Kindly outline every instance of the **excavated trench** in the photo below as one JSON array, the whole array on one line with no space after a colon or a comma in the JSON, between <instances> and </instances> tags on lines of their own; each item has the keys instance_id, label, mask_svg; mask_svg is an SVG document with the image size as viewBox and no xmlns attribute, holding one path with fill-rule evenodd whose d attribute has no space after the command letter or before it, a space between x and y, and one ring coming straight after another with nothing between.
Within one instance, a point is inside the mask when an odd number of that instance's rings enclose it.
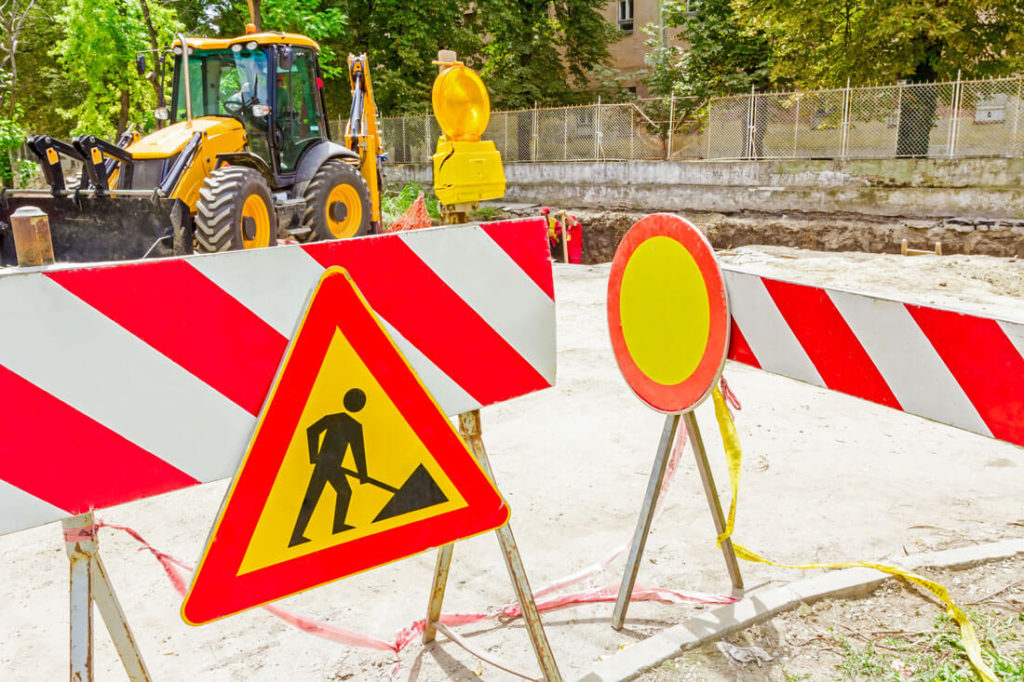
<instances>
[{"instance_id":1,"label":"excavated trench","mask_svg":"<svg viewBox=\"0 0 1024 682\"><path fill-rule=\"evenodd\" d=\"M878 219L861 215L803 214L774 215L749 213L728 215L717 213L685 213L685 217L702 229L715 248L725 249L754 244L792 247L823 251L852 251L872 253L900 253L902 240L906 239L909 248L933 251L940 242L942 254L975 254L1024 258L1024 220L1007 220L952 218L939 220L903 218ZM577 210L567 209L578 217L584 228L584 263L600 263L610 261L625 232L649 212ZM538 215L538 209L508 210L510 216Z\"/></svg>"}]
</instances>

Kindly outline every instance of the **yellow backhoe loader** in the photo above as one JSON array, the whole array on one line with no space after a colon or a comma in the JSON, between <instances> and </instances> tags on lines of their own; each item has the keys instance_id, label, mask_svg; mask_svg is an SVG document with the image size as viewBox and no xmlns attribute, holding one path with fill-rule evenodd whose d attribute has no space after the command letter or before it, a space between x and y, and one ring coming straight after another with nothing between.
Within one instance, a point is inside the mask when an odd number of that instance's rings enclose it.
<instances>
[{"instance_id":1,"label":"yellow backhoe loader","mask_svg":"<svg viewBox=\"0 0 1024 682\"><path fill-rule=\"evenodd\" d=\"M167 61L173 63L173 85L170 106L156 109L156 117L170 124L148 136L126 133L116 145L90 135L77 137L70 144L43 135L30 138L27 145L39 158L49 190L23 190L0 193L0 263L16 263L9 215L20 206L37 206L49 216L55 257L59 261L113 260L265 247L290 236L300 241L351 237L379 231L381 178L377 116L366 55L348 57L352 104L343 143L331 141L325 111L317 43L302 35L256 31L250 24L245 35L229 39L187 38L180 36L171 46ZM78 182L66 180L61 158L72 158L84 164ZM145 72L146 56L139 56L139 74ZM164 64L163 54L156 54L157 68Z\"/></svg>"}]
</instances>

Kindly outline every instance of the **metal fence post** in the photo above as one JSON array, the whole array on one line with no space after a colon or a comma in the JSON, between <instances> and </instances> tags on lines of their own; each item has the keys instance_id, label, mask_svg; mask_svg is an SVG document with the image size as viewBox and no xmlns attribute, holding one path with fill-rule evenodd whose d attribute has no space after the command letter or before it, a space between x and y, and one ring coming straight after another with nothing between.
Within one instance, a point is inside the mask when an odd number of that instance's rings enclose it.
<instances>
[{"instance_id":1,"label":"metal fence post","mask_svg":"<svg viewBox=\"0 0 1024 682\"><path fill-rule=\"evenodd\" d=\"M749 159L753 159L754 155L754 141L755 125L754 110L756 106L756 93L755 88L752 84L750 96L750 102L748 106L747 117L747 138L743 157Z\"/></svg>"},{"instance_id":2,"label":"metal fence post","mask_svg":"<svg viewBox=\"0 0 1024 682\"><path fill-rule=\"evenodd\" d=\"M674 129L674 119L675 99L673 94L670 98L670 106L668 126L667 145L666 144L665 160L671 160L672 156L673 135Z\"/></svg>"},{"instance_id":3,"label":"metal fence post","mask_svg":"<svg viewBox=\"0 0 1024 682\"><path fill-rule=\"evenodd\" d=\"M535 102L535 106L532 113L532 134L531 157L531 161L538 161L540 156L539 139L539 131L538 110Z\"/></svg>"},{"instance_id":4,"label":"metal fence post","mask_svg":"<svg viewBox=\"0 0 1024 682\"><path fill-rule=\"evenodd\" d=\"M630 133L629 156L629 160L635 160L635 131L637 123L634 120L634 110L637 106L635 104L629 107L630 119Z\"/></svg>"},{"instance_id":5,"label":"metal fence post","mask_svg":"<svg viewBox=\"0 0 1024 682\"><path fill-rule=\"evenodd\" d=\"M794 159L797 155L798 131L800 116L800 112L801 98L799 94L796 97L796 103L793 136L793 155Z\"/></svg>"},{"instance_id":6,"label":"metal fence post","mask_svg":"<svg viewBox=\"0 0 1024 682\"><path fill-rule=\"evenodd\" d=\"M902 120L902 105L905 86L904 82L900 82L898 85L898 97L896 113L897 113L896 124L896 129L895 144L893 154L893 158L898 158L899 152L900 127Z\"/></svg>"},{"instance_id":7,"label":"metal fence post","mask_svg":"<svg viewBox=\"0 0 1024 682\"><path fill-rule=\"evenodd\" d=\"M567 161L568 159L567 141L568 135L568 107L563 110L563 161Z\"/></svg>"},{"instance_id":8,"label":"metal fence post","mask_svg":"<svg viewBox=\"0 0 1024 682\"><path fill-rule=\"evenodd\" d=\"M705 128L705 134L707 138L707 159L711 159L711 130L712 122L713 98L709 98L707 108L707 122Z\"/></svg>"},{"instance_id":9,"label":"metal fence post","mask_svg":"<svg viewBox=\"0 0 1024 682\"><path fill-rule=\"evenodd\" d=\"M400 149L402 150L401 156L404 162L408 163L411 160L408 156L408 150L406 124L407 118L403 116L402 121L402 128L401 145ZM400 156L397 153L396 156Z\"/></svg>"},{"instance_id":10,"label":"metal fence post","mask_svg":"<svg viewBox=\"0 0 1024 682\"><path fill-rule=\"evenodd\" d=\"M1018 78L1018 92L1016 100L1015 115L1012 131L1011 152L1011 156L1016 156L1017 148L1017 138L1019 129L1019 125L1021 113L1021 100L1024 95L1024 77Z\"/></svg>"},{"instance_id":11,"label":"metal fence post","mask_svg":"<svg viewBox=\"0 0 1024 682\"><path fill-rule=\"evenodd\" d=\"M851 95L850 78L848 78L846 88L844 92L843 117L841 126L842 130L841 139L841 160L845 160L848 153L850 101Z\"/></svg>"},{"instance_id":12,"label":"metal fence post","mask_svg":"<svg viewBox=\"0 0 1024 682\"><path fill-rule=\"evenodd\" d=\"M950 137L948 148L948 154L950 158L955 157L956 153L958 138L959 118L960 100L962 89L961 72L958 68L957 80L954 86L952 101L953 109L949 132Z\"/></svg>"},{"instance_id":13,"label":"metal fence post","mask_svg":"<svg viewBox=\"0 0 1024 682\"><path fill-rule=\"evenodd\" d=\"M599 95L594 113L594 124L593 128L594 132L594 160L601 160L600 146L601 128L601 98Z\"/></svg>"}]
</instances>

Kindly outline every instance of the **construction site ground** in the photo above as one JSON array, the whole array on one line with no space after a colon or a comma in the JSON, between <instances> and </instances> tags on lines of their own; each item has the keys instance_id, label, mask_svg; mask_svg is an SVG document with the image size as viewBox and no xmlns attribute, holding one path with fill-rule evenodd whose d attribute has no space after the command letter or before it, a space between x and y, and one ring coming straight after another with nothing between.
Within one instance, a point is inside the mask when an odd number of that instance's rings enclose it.
<instances>
[{"instance_id":1,"label":"construction site ground","mask_svg":"<svg viewBox=\"0 0 1024 682\"><path fill-rule=\"evenodd\" d=\"M732 363L724 372L743 405L735 417L744 452L736 541L779 562L893 561L912 553L1024 537L1024 449ZM499 486L512 508L512 525L534 588L580 570L629 540L633 531L664 418L641 405L621 379L610 349L604 315L608 264L554 267L558 322L558 383L554 388L482 410L484 435ZM155 680L358 680L369 679L430 680L509 679L509 675L480 662L441 635L433 646L413 642L398 658L383 652L340 646L297 629L258 609L194 629L179 618L180 598L154 558L123 532L107 529L100 533L101 553ZM780 247L743 247L722 253L723 262L785 278L1023 319L1024 262L987 256L919 256L812 252ZM1 537L0 677L17 680L54 680L67 676L68 565L58 524ZM819 637L824 627L840 628L855 643L880 631L928 629L942 610L892 582L865 602L823 602L788 614L728 641L739 646L797 647L784 668L749 670L742 679L831 679L844 676L835 658L814 648L839 646ZM728 595L729 583L692 456L687 451L650 537L637 584ZM425 614L434 558L430 552L284 600L281 605L307 617L387 640ZM604 602L544 613L547 633L565 678L574 679L614 652L692 617L700 607L635 602L622 632L609 628L612 605ZM192 564L198 558L227 486L225 480L97 512L107 522L132 526L157 548ZM494 536L486 534L456 544L445 612L488 612L515 599ZM521 622L490 621L457 629L469 643L523 672L536 674L535 659ZM651 679L734 679L741 674L712 646L650 672ZM981 595L1024 580L1021 558L980 569L976 593L953 590L954 597ZM710 403L696 410L719 488L727 504L729 480ZM794 582L809 573L741 562L747 587L754 589ZM95 650L99 680L125 679L112 646L100 627ZM624 561L620 558L590 580L592 585L617 585ZM976 579L945 571L935 577L952 582ZM1020 592L1002 592L1019 606Z\"/></svg>"},{"instance_id":2,"label":"construction site ground","mask_svg":"<svg viewBox=\"0 0 1024 682\"><path fill-rule=\"evenodd\" d=\"M835 679L908 680L919 682L953 679L970 679L970 668L962 648L958 626L937 605L933 595L908 582L892 579L861 598L829 599L803 604L771 619L686 652L641 675L643 682L689 681L698 682L811 681ZM1024 670L1024 555L956 570L924 570L919 572L947 586L953 598L966 608L982 638L997 651L999 662L987 661L1004 680L1020 680Z\"/></svg>"}]
</instances>

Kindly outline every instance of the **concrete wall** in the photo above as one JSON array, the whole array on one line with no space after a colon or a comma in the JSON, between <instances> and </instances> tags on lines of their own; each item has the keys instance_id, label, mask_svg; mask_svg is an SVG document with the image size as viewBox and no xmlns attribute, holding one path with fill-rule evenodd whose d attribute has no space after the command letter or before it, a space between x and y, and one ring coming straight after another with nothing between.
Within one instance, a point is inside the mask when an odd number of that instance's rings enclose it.
<instances>
[{"instance_id":1,"label":"concrete wall","mask_svg":"<svg viewBox=\"0 0 1024 682\"><path fill-rule=\"evenodd\" d=\"M835 161L798 160L698 162L603 162L508 164L505 169L508 185L505 199L516 202L531 202L578 208L639 210L704 211L730 214L739 212L860 214L868 216L930 218L961 217L1024 220L1024 159L895 160ZM430 167L398 166L388 168L388 184L399 185L415 181L428 187L432 182Z\"/></svg>"}]
</instances>

